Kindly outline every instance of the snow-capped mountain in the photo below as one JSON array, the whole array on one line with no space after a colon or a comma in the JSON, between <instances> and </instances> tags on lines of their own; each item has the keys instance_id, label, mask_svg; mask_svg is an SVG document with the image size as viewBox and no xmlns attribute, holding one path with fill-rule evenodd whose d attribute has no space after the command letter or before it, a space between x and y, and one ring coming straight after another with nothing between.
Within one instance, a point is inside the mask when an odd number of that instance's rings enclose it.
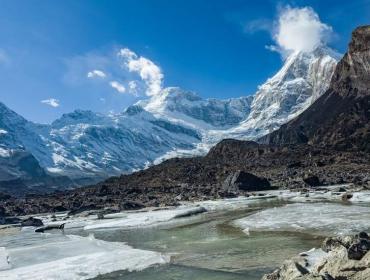
<instances>
[{"instance_id":1,"label":"snow-capped mountain","mask_svg":"<svg viewBox=\"0 0 370 280\"><path fill-rule=\"evenodd\" d=\"M209 150L215 144L225 138L231 138L249 140L253 140L279 128L283 124L294 118L306 109L320 96L328 89L337 62L342 55L325 46L320 46L311 52L294 52L286 58L283 67L271 78L261 85L255 95L241 98L226 100L217 100L217 104L221 104L225 105L225 112L232 112L231 116L238 116L239 118L236 124L227 125L209 126L210 122L204 121L209 125L205 127L198 124L197 128L202 135L202 141L196 145L196 149L192 150L172 152L163 156L161 159L166 159L176 154L184 156L195 154L203 154ZM181 98L181 102L176 99L176 106L171 102L167 101L168 97L155 99L157 97L145 101L143 108L169 116L173 119L179 118L182 121L192 115L187 113L186 118L178 112L184 111L183 107L180 110L178 104L184 105ZM191 103L192 105L182 106L187 108L187 112L194 106L197 108L208 108L209 100L197 100L202 106ZM193 120L189 123L198 123Z\"/></svg>"},{"instance_id":2,"label":"snow-capped mountain","mask_svg":"<svg viewBox=\"0 0 370 280\"><path fill-rule=\"evenodd\" d=\"M328 88L339 55L325 47L321 47L310 53L297 52L290 55L279 72L261 85L255 95L224 100L212 99L203 99L195 93L176 88L166 88L156 95L126 108L122 113L106 115L87 111L77 110L69 114L65 114L50 125L39 125L28 121L0 103L0 158L5 159L14 150L24 151L35 157L40 165L50 174L66 175L72 179L101 178L140 169L170 157L200 154L207 152L210 147L224 138L253 139L276 129L303 111Z\"/></svg>"},{"instance_id":3,"label":"snow-capped mountain","mask_svg":"<svg viewBox=\"0 0 370 280\"><path fill-rule=\"evenodd\" d=\"M63 115L61 119L53 122L50 128L50 135L47 141L54 164L46 167L52 172L65 173L74 178L78 178L82 172L86 176L94 176L98 174L102 176L117 175L123 172L128 172L150 165L152 160L173 149L190 149L202 139L196 130L170 122L164 119L155 117L150 113L137 106L130 106L122 114L108 115L96 114L90 111L76 111L72 113Z\"/></svg>"},{"instance_id":4,"label":"snow-capped mountain","mask_svg":"<svg viewBox=\"0 0 370 280\"><path fill-rule=\"evenodd\" d=\"M287 58L284 65L276 75L269 79L260 87L256 94L251 106L251 112L246 120L241 123L239 129L247 131L251 136L258 137L277 129L284 123L293 118L302 112L327 90L337 62L340 58L340 55L328 48L323 46L316 49L312 52L294 52Z\"/></svg>"}]
</instances>

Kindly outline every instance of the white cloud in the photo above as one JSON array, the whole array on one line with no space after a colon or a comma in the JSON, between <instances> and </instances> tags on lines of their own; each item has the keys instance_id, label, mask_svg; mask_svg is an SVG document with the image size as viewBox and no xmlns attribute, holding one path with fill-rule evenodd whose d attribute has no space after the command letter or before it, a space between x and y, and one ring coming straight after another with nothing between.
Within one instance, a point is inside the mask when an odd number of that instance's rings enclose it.
<instances>
[{"instance_id":1,"label":"white cloud","mask_svg":"<svg viewBox=\"0 0 370 280\"><path fill-rule=\"evenodd\" d=\"M129 91L131 94L136 95L138 94L138 85L136 81L129 81L128 85Z\"/></svg>"},{"instance_id":2,"label":"white cloud","mask_svg":"<svg viewBox=\"0 0 370 280\"><path fill-rule=\"evenodd\" d=\"M274 35L274 40L276 41L279 50L285 53L295 51L311 51L321 43L326 43L331 34L333 28L321 22L317 13L310 7L298 8L293 8L288 6L280 11L279 18L276 24ZM272 48L276 51L276 46Z\"/></svg>"},{"instance_id":3,"label":"white cloud","mask_svg":"<svg viewBox=\"0 0 370 280\"><path fill-rule=\"evenodd\" d=\"M105 78L106 76L106 75L103 71L99 70L94 70L87 73L87 75L88 78L94 78L96 77L101 78Z\"/></svg>"},{"instance_id":4,"label":"white cloud","mask_svg":"<svg viewBox=\"0 0 370 280\"><path fill-rule=\"evenodd\" d=\"M244 31L245 32L249 34L253 34L259 31L265 31L270 32L272 28L272 20L267 19L263 18L259 18L261 19L256 19L248 22L245 24L243 29Z\"/></svg>"},{"instance_id":5,"label":"white cloud","mask_svg":"<svg viewBox=\"0 0 370 280\"><path fill-rule=\"evenodd\" d=\"M146 95L151 96L158 94L161 91L162 87L163 74L159 66L158 66L150 60L144 57L140 56L140 57L130 50L126 48L119 50L118 56L124 60L124 64L130 72L138 73L142 80L143 80L147 87L146 91Z\"/></svg>"},{"instance_id":6,"label":"white cloud","mask_svg":"<svg viewBox=\"0 0 370 280\"><path fill-rule=\"evenodd\" d=\"M41 103L48 105L55 108L58 107L59 107L60 103L59 105L59 100L54 98L49 98L51 99L42 100Z\"/></svg>"},{"instance_id":7,"label":"white cloud","mask_svg":"<svg viewBox=\"0 0 370 280\"><path fill-rule=\"evenodd\" d=\"M124 85L123 85L117 81L112 81L109 83L111 87L115 89L120 93L125 93L126 89Z\"/></svg>"}]
</instances>

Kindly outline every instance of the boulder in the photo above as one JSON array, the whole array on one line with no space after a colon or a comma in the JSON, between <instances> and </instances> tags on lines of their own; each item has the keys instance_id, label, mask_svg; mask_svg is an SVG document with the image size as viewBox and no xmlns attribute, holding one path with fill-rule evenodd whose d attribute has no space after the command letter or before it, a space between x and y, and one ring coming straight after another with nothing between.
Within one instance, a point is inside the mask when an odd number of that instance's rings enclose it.
<instances>
[{"instance_id":1,"label":"boulder","mask_svg":"<svg viewBox=\"0 0 370 280\"><path fill-rule=\"evenodd\" d=\"M224 182L222 186L223 191L227 193L236 193L240 191L240 190L245 191L253 191L266 190L271 189L271 186L269 182L266 178L262 178L250 173L242 171L238 171L234 173L229 175Z\"/></svg>"},{"instance_id":2,"label":"boulder","mask_svg":"<svg viewBox=\"0 0 370 280\"><path fill-rule=\"evenodd\" d=\"M44 225L42 221L42 220L36 218L30 217L26 219L21 222L21 226L28 226L39 227Z\"/></svg>"},{"instance_id":3,"label":"boulder","mask_svg":"<svg viewBox=\"0 0 370 280\"><path fill-rule=\"evenodd\" d=\"M370 242L368 234L363 231L356 235L326 238L322 245L322 249L317 249L311 250L306 253L287 261L279 268L273 272L264 276L262 280L311 280L315 279L326 280L366 280L370 279ZM302 257L307 259L300 260ZM310 253L313 256L309 257Z\"/></svg>"},{"instance_id":4,"label":"boulder","mask_svg":"<svg viewBox=\"0 0 370 280\"><path fill-rule=\"evenodd\" d=\"M305 175L303 179L303 181L307 184L312 187L316 187L322 185L322 183L318 177L319 176L313 175Z\"/></svg>"},{"instance_id":5,"label":"boulder","mask_svg":"<svg viewBox=\"0 0 370 280\"><path fill-rule=\"evenodd\" d=\"M120 209L123 210L136 210L140 209L145 208L145 205L142 203L138 201L125 201L120 205Z\"/></svg>"},{"instance_id":6,"label":"boulder","mask_svg":"<svg viewBox=\"0 0 370 280\"><path fill-rule=\"evenodd\" d=\"M349 193L344 193L341 197L342 201L346 201L350 200L353 196L353 194Z\"/></svg>"}]
</instances>

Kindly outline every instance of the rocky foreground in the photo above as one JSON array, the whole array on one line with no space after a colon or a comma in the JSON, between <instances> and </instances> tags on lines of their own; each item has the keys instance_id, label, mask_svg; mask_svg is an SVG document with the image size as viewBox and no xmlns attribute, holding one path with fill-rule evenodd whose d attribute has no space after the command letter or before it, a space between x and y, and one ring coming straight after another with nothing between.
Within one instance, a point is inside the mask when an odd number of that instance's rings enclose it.
<instances>
[{"instance_id":1,"label":"rocky foreground","mask_svg":"<svg viewBox=\"0 0 370 280\"><path fill-rule=\"evenodd\" d=\"M362 232L353 236L344 236L328 238L323 242L321 249L316 249L303 253L296 257L287 261L278 269L271 273L264 276L261 280L366 280L370 279L370 240L367 233Z\"/></svg>"}]
</instances>

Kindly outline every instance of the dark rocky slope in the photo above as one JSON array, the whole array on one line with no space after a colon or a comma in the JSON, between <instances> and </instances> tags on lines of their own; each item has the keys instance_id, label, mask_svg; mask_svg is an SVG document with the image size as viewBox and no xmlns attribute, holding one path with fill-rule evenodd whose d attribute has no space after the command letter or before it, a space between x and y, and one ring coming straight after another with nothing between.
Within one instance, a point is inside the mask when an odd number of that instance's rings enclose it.
<instances>
[{"instance_id":1,"label":"dark rocky slope","mask_svg":"<svg viewBox=\"0 0 370 280\"><path fill-rule=\"evenodd\" d=\"M366 187L370 181L370 155L365 153L341 152L333 150L315 148L305 145L286 147L260 145L254 142L249 142L233 140L224 140L213 148L207 156L196 158L172 159L151 168L131 174L111 178L97 185L41 196L29 196L20 199L10 198L0 200L0 205L8 215L18 215L69 210L75 211L106 208L116 211L120 210L138 208L146 206L175 205L181 200L200 200L234 196L247 193L258 189L262 190L274 188L297 188L302 189L326 184L347 183L352 183ZM243 171L254 175L239 176ZM230 180L230 176L236 178Z\"/></svg>"},{"instance_id":2,"label":"dark rocky slope","mask_svg":"<svg viewBox=\"0 0 370 280\"><path fill-rule=\"evenodd\" d=\"M26 193L51 193L58 189L67 189L67 186L72 186L76 185L66 176L54 176L45 171L39 164L35 157L27 151L19 150L13 150L9 156L5 157L0 157L0 192L6 192L9 194L16 196L22 196Z\"/></svg>"},{"instance_id":3,"label":"dark rocky slope","mask_svg":"<svg viewBox=\"0 0 370 280\"><path fill-rule=\"evenodd\" d=\"M262 139L260 144L248 141L224 140L217 145L204 157L171 159L151 168L128 175L114 177L96 185L50 195L28 197L21 199L8 198L0 200L0 211L9 215L69 210L76 211L109 207L113 210L131 209L147 206L170 205L177 204L179 200L198 200L234 196L259 189L276 188L305 188L328 184L345 183L353 183L367 188L370 181L370 123L370 75L370 50L370 26L357 28L353 33L353 39L347 53L338 65L329 90L303 114L277 131Z\"/></svg>"},{"instance_id":4,"label":"dark rocky slope","mask_svg":"<svg viewBox=\"0 0 370 280\"><path fill-rule=\"evenodd\" d=\"M352 34L352 40L349 45L349 49L337 66L331 81L328 91L323 95L311 106L297 118L284 125L276 131L260 139L260 143L282 145L303 143L323 147L330 147L339 150L353 150L370 152L370 26L363 26L354 30Z\"/></svg>"}]
</instances>

